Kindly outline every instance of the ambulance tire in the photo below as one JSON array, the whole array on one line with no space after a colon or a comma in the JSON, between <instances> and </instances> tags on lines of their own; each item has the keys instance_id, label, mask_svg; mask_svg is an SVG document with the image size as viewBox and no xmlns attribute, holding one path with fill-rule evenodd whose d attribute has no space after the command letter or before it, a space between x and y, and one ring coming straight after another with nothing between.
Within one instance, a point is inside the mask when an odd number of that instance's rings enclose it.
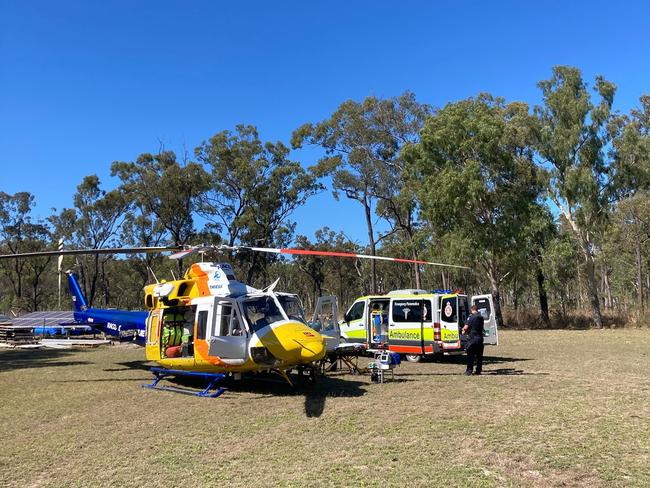
<instances>
[{"instance_id":1,"label":"ambulance tire","mask_svg":"<svg viewBox=\"0 0 650 488\"><path fill-rule=\"evenodd\" d=\"M422 360L422 356L421 355L411 354L406 354L405 357L405 359L409 362L417 363L421 361Z\"/></svg>"}]
</instances>

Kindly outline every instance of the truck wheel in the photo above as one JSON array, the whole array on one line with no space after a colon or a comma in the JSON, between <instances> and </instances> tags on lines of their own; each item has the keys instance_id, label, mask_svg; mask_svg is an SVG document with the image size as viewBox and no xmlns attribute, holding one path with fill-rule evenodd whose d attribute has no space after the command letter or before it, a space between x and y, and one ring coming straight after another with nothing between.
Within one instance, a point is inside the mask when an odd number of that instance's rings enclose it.
<instances>
[{"instance_id":1,"label":"truck wheel","mask_svg":"<svg viewBox=\"0 0 650 488\"><path fill-rule=\"evenodd\" d=\"M406 354L405 357L407 361L411 362L416 363L421 361L422 357L421 355L417 355L413 354L414 355L409 354Z\"/></svg>"}]
</instances>

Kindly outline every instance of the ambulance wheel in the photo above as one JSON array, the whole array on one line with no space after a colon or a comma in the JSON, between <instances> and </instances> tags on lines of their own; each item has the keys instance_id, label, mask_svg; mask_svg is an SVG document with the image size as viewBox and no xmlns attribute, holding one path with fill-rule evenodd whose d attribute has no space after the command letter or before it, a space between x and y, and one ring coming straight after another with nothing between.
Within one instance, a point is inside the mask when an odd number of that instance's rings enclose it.
<instances>
[{"instance_id":1,"label":"ambulance wheel","mask_svg":"<svg viewBox=\"0 0 650 488\"><path fill-rule=\"evenodd\" d=\"M422 357L421 355L410 354L406 354L405 357L407 361L411 362L416 363L421 361Z\"/></svg>"}]
</instances>

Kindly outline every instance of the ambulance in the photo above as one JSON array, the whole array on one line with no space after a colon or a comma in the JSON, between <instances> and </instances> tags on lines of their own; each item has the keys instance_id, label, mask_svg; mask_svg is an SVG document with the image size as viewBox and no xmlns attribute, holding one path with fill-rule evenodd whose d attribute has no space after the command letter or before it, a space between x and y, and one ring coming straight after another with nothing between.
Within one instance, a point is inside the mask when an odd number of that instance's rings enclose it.
<instances>
[{"instance_id":1,"label":"ambulance","mask_svg":"<svg viewBox=\"0 0 650 488\"><path fill-rule=\"evenodd\" d=\"M444 290L427 291L410 289L392 291L385 295L375 295L358 298L345 313L339 324L342 341L349 342L366 343L370 349L383 347L403 355L410 361L417 362L424 357L439 354L463 353L468 338L461 335L461 330L469 314L470 305L476 305L485 320L484 331L484 344L489 345L498 345L498 333L492 295L467 296L466 294ZM377 325L381 321L381 328Z\"/></svg>"}]
</instances>

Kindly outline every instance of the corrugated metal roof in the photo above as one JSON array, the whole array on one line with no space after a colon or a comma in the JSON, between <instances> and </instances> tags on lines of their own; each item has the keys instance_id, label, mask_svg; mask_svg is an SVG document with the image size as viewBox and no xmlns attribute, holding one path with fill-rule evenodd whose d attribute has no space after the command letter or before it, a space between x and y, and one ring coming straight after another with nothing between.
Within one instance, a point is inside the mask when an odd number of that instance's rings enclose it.
<instances>
[{"instance_id":1,"label":"corrugated metal roof","mask_svg":"<svg viewBox=\"0 0 650 488\"><path fill-rule=\"evenodd\" d=\"M23 327L49 327L56 326L62 323L68 323L74 321L73 311L40 311L38 312L34 312L12 319L11 321L15 325Z\"/></svg>"}]
</instances>

